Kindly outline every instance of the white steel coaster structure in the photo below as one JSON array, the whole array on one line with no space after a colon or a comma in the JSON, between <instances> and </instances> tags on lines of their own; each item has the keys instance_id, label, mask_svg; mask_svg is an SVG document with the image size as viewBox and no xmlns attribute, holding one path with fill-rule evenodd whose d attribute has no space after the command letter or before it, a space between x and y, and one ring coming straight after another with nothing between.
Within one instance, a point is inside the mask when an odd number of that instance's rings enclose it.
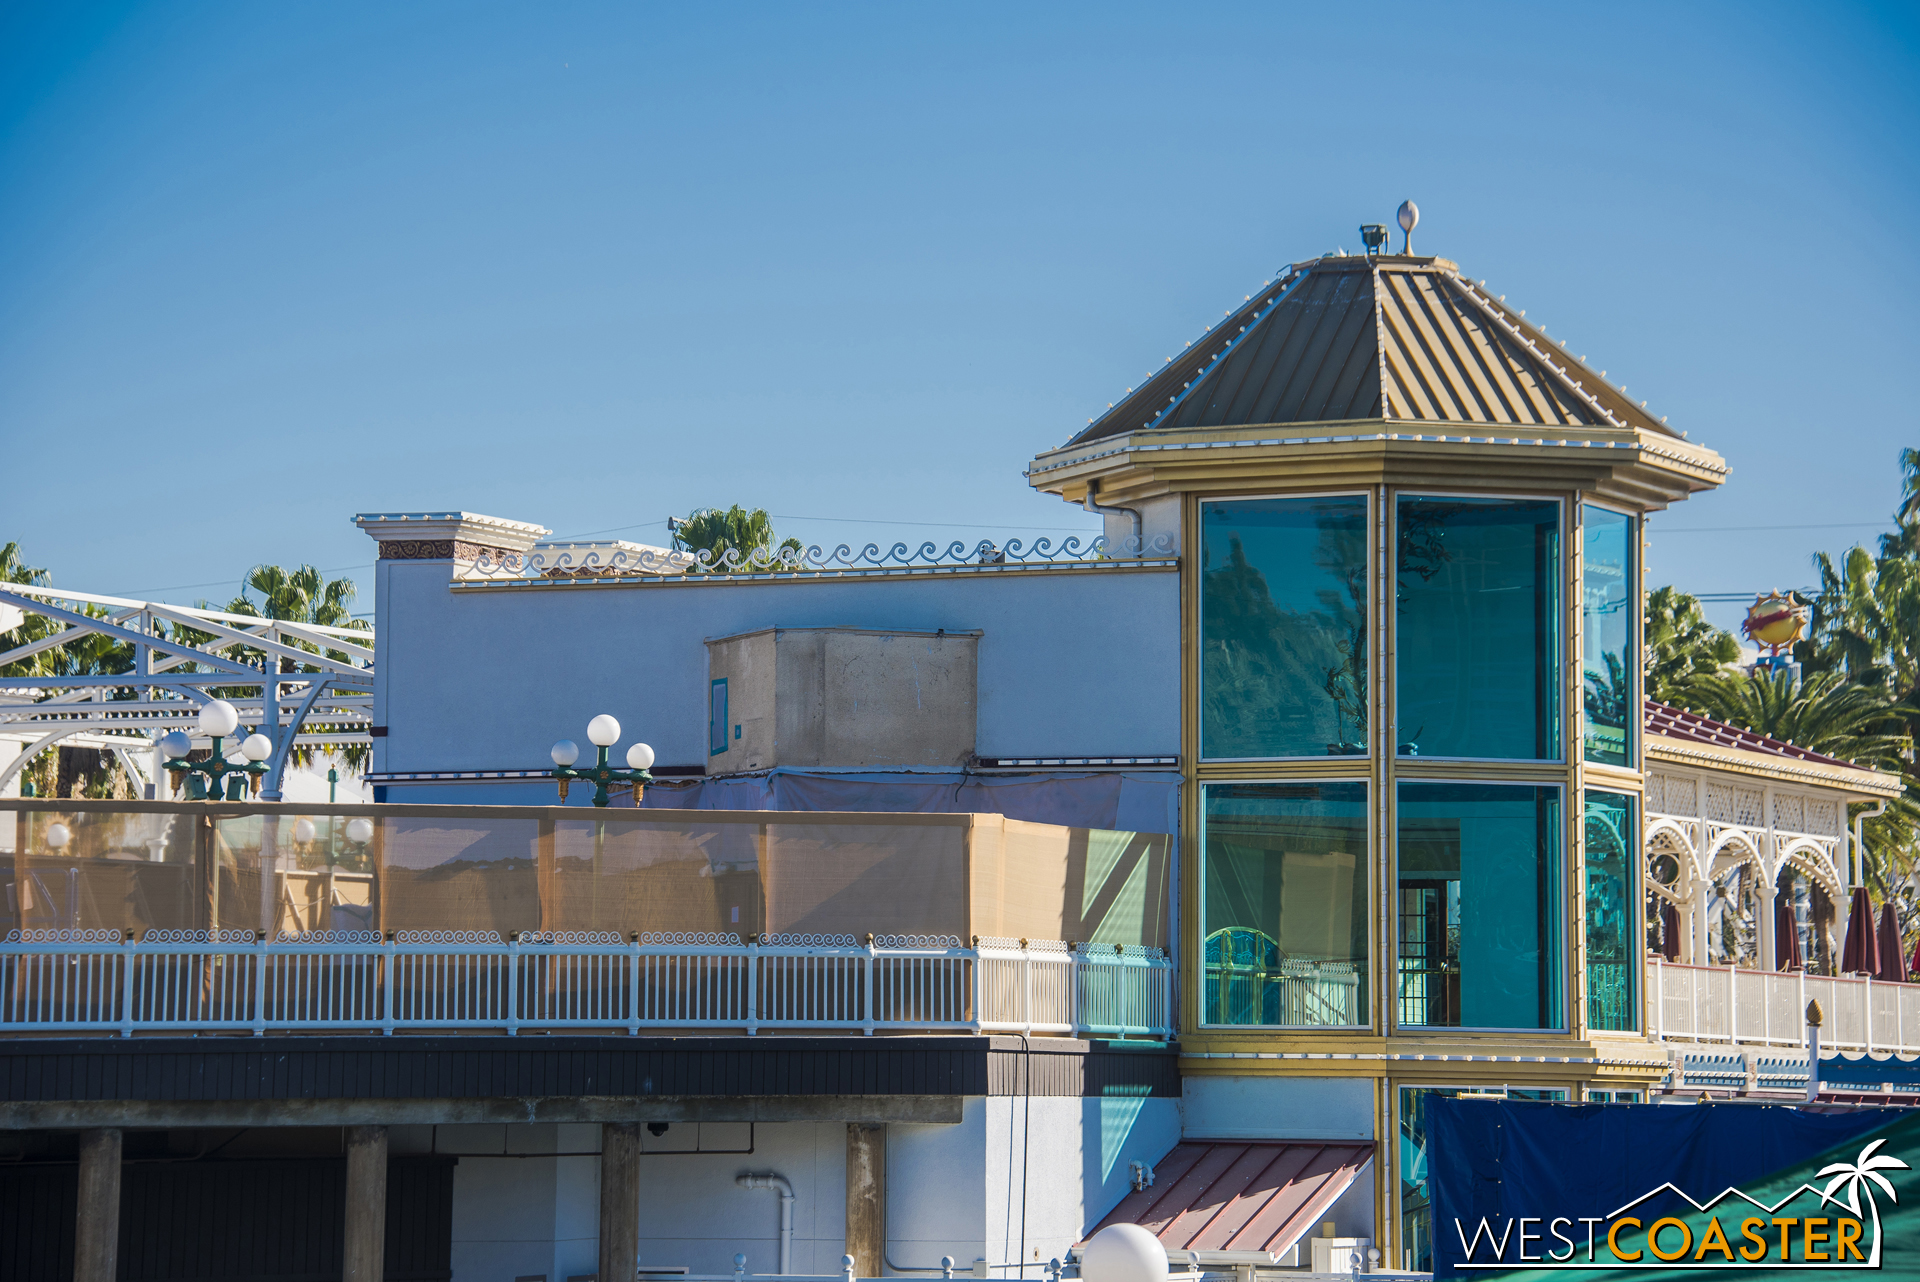
<instances>
[{"instance_id":1,"label":"white steel coaster structure","mask_svg":"<svg viewBox=\"0 0 1920 1282\"><path fill-rule=\"evenodd\" d=\"M0 767L2 789L39 753L60 743L112 750L148 798L164 798L168 791L155 742L165 732L181 728L205 747L194 729L200 707L219 696L229 699L243 724L264 734L275 743L261 791L263 800L280 800L283 774L294 749L370 744L374 673L374 632L262 618L32 585L0 583L0 632L19 627L8 615L38 615L65 627L48 637L0 653L0 668L93 635L133 647L134 664L127 673L0 677L0 737L27 740L21 755ZM269 672L228 655L236 647L264 652L273 666L284 660L313 671ZM169 634L182 627L212 638L196 646Z\"/></svg>"}]
</instances>

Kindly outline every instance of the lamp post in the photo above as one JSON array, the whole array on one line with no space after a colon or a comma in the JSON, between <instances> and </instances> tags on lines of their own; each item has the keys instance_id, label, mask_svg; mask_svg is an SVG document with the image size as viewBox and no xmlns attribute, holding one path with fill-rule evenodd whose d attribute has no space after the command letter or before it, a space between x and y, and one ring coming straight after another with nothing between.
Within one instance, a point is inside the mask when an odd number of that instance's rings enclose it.
<instances>
[{"instance_id":1,"label":"lamp post","mask_svg":"<svg viewBox=\"0 0 1920 1282\"><path fill-rule=\"evenodd\" d=\"M551 754L555 767L551 774L559 783L559 794L562 802L566 802L570 782L575 779L587 780L597 784L593 804L599 808L610 805L609 782L631 783L634 787L636 807L640 800L644 786L653 782L649 770L656 756L648 744L636 743L627 750L626 759L630 769L623 770L609 765L609 750L618 741L621 731L618 721L610 715L602 714L590 720L587 737L598 750L597 764L585 770L571 769L579 756L579 749L572 740L561 740L552 745Z\"/></svg>"},{"instance_id":2,"label":"lamp post","mask_svg":"<svg viewBox=\"0 0 1920 1282\"><path fill-rule=\"evenodd\" d=\"M212 754L206 762L193 762L185 760L192 749L190 738L183 732L171 731L160 740L161 751L169 760L165 768L173 775L176 793L184 780L187 800L222 800L241 800L237 781L251 777L257 790L259 778L268 772L264 760L273 754L273 744L264 734L254 733L239 744L243 762L231 762L223 756L222 739L234 734L238 727L238 712L228 701L216 699L199 710L198 730L212 739Z\"/></svg>"}]
</instances>

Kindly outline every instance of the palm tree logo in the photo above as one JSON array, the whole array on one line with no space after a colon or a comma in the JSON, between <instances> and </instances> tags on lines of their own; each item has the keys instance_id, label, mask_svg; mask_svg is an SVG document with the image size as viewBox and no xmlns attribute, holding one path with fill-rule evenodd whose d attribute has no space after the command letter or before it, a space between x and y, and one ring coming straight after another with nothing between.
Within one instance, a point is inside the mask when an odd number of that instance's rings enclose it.
<instances>
[{"instance_id":1,"label":"palm tree logo","mask_svg":"<svg viewBox=\"0 0 1920 1282\"><path fill-rule=\"evenodd\" d=\"M1875 1140L1863 1149L1855 1163L1835 1163L1821 1169L1815 1178L1833 1176L1821 1196L1822 1203L1844 1204L1856 1217L1861 1215L1860 1196L1864 1188L1873 1226L1873 1247L1869 1267L1878 1266L1880 1253L1880 1221L1874 1191L1876 1185L1889 1199L1890 1203L1898 1203L1894 1186L1880 1172L1886 1170L1910 1170L1910 1165L1896 1158L1875 1152L1887 1141L1883 1138ZM1844 1185L1844 1198L1835 1195Z\"/></svg>"}]
</instances>

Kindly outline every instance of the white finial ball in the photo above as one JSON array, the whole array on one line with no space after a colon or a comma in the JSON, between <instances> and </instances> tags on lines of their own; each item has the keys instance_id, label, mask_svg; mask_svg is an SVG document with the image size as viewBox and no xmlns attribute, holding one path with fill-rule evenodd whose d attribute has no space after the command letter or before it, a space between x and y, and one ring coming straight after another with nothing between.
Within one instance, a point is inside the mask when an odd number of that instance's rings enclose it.
<instances>
[{"instance_id":1,"label":"white finial ball","mask_svg":"<svg viewBox=\"0 0 1920 1282\"><path fill-rule=\"evenodd\" d=\"M71 831L65 824L57 823L50 824L44 835L44 841L47 848L57 851L65 848L71 840Z\"/></svg>"},{"instance_id":2,"label":"white finial ball","mask_svg":"<svg viewBox=\"0 0 1920 1282\"><path fill-rule=\"evenodd\" d=\"M626 761L631 769L643 771L648 770L655 761L655 752L649 745L642 743L636 743L630 747L626 755Z\"/></svg>"},{"instance_id":3,"label":"white finial ball","mask_svg":"<svg viewBox=\"0 0 1920 1282\"><path fill-rule=\"evenodd\" d=\"M597 747L610 747L618 741L621 731L619 722L609 714L601 714L590 720L588 728L588 739Z\"/></svg>"},{"instance_id":4,"label":"white finial ball","mask_svg":"<svg viewBox=\"0 0 1920 1282\"><path fill-rule=\"evenodd\" d=\"M1081 1266L1081 1277L1088 1282L1165 1282L1168 1275L1168 1260L1163 1244L1149 1231L1137 1224L1112 1224L1100 1231L1086 1244Z\"/></svg>"},{"instance_id":5,"label":"white finial ball","mask_svg":"<svg viewBox=\"0 0 1920 1282\"><path fill-rule=\"evenodd\" d=\"M1410 233L1417 225L1419 218L1419 208L1410 198L1400 206L1397 213L1398 224L1404 232Z\"/></svg>"},{"instance_id":6,"label":"white finial ball","mask_svg":"<svg viewBox=\"0 0 1920 1282\"><path fill-rule=\"evenodd\" d=\"M362 816L349 821L346 826L346 835L349 841L361 845L368 843L374 834L374 827L372 821Z\"/></svg>"},{"instance_id":7,"label":"white finial ball","mask_svg":"<svg viewBox=\"0 0 1920 1282\"><path fill-rule=\"evenodd\" d=\"M241 744L242 755L251 762L262 762L273 754L273 742L263 733L255 732L247 737Z\"/></svg>"},{"instance_id":8,"label":"white finial ball","mask_svg":"<svg viewBox=\"0 0 1920 1282\"><path fill-rule=\"evenodd\" d=\"M557 766L566 767L572 766L579 756L579 748L573 741L563 739L555 743L550 751L551 758Z\"/></svg>"},{"instance_id":9,"label":"white finial ball","mask_svg":"<svg viewBox=\"0 0 1920 1282\"><path fill-rule=\"evenodd\" d=\"M225 737L231 735L239 724L238 713L232 704L222 699L215 699L201 708L198 717L198 727L201 733L210 737Z\"/></svg>"},{"instance_id":10,"label":"white finial ball","mask_svg":"<svg viewBox=\"0 0 1920 1282\"><path fill-rule=\"evenodd\" d=\"M303 844L310 843L315 839L316 833L315 824L309 819L303 818L296 821L293 827L293 838L296 843Z\"/></svg>"},{"instance_id":11,"label":"white finial ball","mask_svg":"<svg viewBox=\"0 0 1920 1282\"><path fill-rule=\"evenodd\" d=\"M191 738L182 731L175 730L166 733L160 738L158 746L165 757L176 760L188 756L192 750Z\"/></svg>"}]
</instances>

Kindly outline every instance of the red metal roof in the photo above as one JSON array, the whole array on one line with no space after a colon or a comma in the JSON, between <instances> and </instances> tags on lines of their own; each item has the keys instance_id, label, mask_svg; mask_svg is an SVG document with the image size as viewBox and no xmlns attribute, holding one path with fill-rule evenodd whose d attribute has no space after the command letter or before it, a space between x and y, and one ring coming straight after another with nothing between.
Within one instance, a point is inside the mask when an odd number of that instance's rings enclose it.
<instances>
[{"instance_id":1,"label":"red metal roof","mask_svg":"<svg viewBox=\"0 0 1920 1282\"><path fill-rule=\"evenodd\" d=\"M1648 699L1645 703L1645 731L1650 734L1708 745L1742 749L1840 767L1859 768L1853 763L1828 756L1695 713Z\"/></svg>"},{"instance_id":2,"label":"red metal roof","mask_svg":"<svg viewBox=\"0 0 1920 1282\"><path fill-rule=\"evenodd\" d=\"M1157 1235L1177 1266L1184 1251L1285 1251L1312 1232L1323 1214L1343 1194L1374 1156L1371 1143L1301 1142L1183 1141L1156 1166L1154 1188L1129 1194L1095 1230L1117 1223L1135 1223Z\"/></svg>"}]
</instances>

